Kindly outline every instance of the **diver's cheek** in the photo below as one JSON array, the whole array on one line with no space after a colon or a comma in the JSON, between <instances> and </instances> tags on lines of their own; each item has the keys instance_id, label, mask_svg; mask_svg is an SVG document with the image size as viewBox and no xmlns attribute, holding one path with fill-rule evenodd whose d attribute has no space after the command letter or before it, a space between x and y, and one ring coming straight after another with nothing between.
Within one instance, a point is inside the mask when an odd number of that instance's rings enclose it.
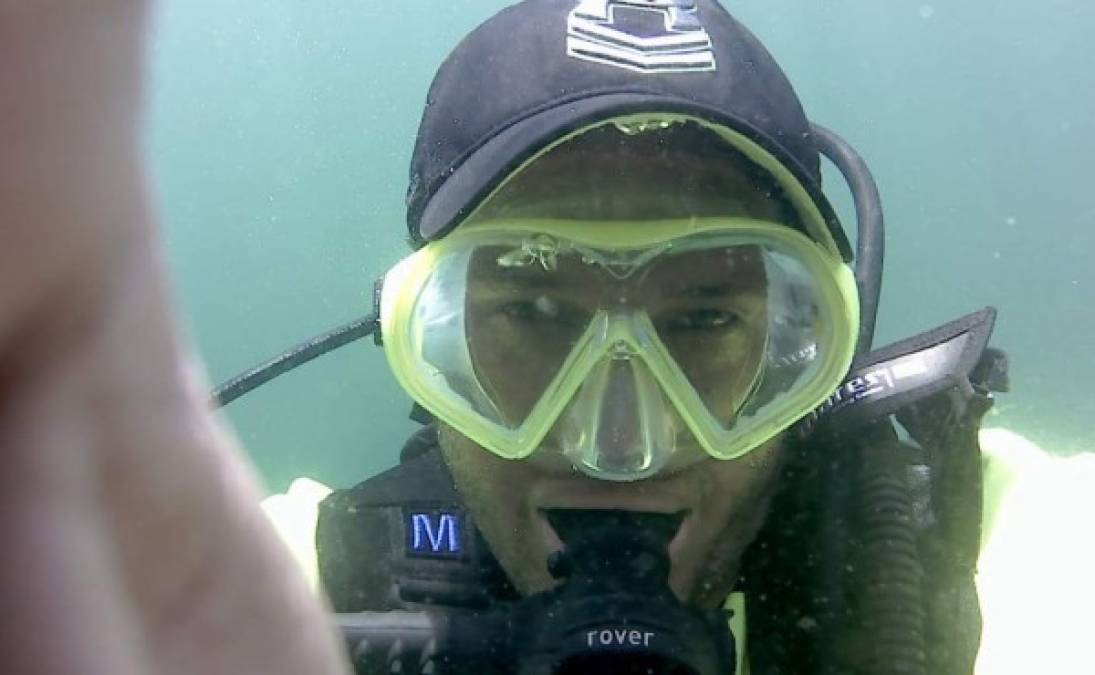
<instances>
[{"instance_id":1,"label":"diver's cheek","mask_svg":"<svg viewBox=\"0 0 1095 675\"><path fill-rule=\"evenodd\" d=\"M670 587L679 600L683 602L694 596L702 564L710 547L710 537L704 536L703 514L694 512L686 516L677 534L670 543L669 551L671 564L669 580Z\"/></svg>"},{"instance_id":2,"label":"diver's cheek","mask_svg":"<svg viewBox=\"0 0 1095 675\"><path fill-rule=\"evenodd\" d=\"M559 548L552 545L550 538L543 533L538 522L528 522L522 518L521 523L511 529L491 532L493 537L484 532L490 546L507 576L521 595L526 596L545 591L560 583L548 573L547 561L551 553Z\"/></svg>"},{"instance_id":3,"label":"diver's cheek","mask_svg":"<svg viewBox=\"0 0 1095 675\"><path fill-rule=\"evenodd\" d=\"M693 596L705 560L711 551L711 544L718 532L725 528L729 509L729 502L734 490L733 481L719 480L725 470L723 464L709 458L695 463L674 477L674 491L683 497L681 505L686 511L680 527L670 542L669 551L671 564L669 579L670 588L678 598L684 601ZM712 489L716 484L721 489Z\"/></svg>"},{"instance_id":4,"label":"diver's cheek","mask_svg":"<svg viewBox=\"0 0 1095 675\"><path fill-rule=\"evenodd\" d=\"M457 489L491 551L517 589L526 595L548 589L555 583L547 571L547 558L559 545L554 533L541 522L541 515L530 499L540 478L540 471L529 462L501 459L484 450L451 428L443 425L439 438L443 456L452 474Z\"/></svg>"},{"instance_id":5,"label":"diver's cheek","mask_svg":"<svg viewBox=\"0 0 1095 675\"><path fill-rule=\"evenodd\" d=\"M685 602L694 595L693 589L695 588L696 580L696 571L693 565L690 565L678 558L671 558L671 569L669 581L670 588L679 601Z\"/></svg>"},{"instance_id":6,"label":"diver's cheek","mask_svg":"<svg viewBox=\"0 0 1095 675\"><path fill-rule=\"evenodd\" d=\"M732 589L743 552L752 541L765 518L770 497L775 486L782 455L776 440L741 460L701 462L690 468L685 478L696 501L670 546L671 567L670 587L682 601L708 605L721 603Z\"/></svg>"}]
</instances>

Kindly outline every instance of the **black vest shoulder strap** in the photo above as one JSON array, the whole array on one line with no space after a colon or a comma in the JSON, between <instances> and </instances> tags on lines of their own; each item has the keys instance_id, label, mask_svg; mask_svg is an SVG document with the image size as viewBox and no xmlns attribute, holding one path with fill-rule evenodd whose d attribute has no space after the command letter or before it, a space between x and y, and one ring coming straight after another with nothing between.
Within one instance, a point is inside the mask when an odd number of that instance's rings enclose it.
<instances>
[{"instance_id":1,"label":"black vest shoulder strap","mask_svg":"<svg viewBox=\"0 0 1095 675\"><path fill-rule=\"evenodd\" d=\"M320 578L336 612L378 611L421 608L421 604L482 608L498 601L511 599L516 596L463 504L436 445L436 432L429 426L407 443L415 452L404 452L405 459L398 466L348 489L335 491L320 504L316 540Z\"/></svg>"}]
</instances>

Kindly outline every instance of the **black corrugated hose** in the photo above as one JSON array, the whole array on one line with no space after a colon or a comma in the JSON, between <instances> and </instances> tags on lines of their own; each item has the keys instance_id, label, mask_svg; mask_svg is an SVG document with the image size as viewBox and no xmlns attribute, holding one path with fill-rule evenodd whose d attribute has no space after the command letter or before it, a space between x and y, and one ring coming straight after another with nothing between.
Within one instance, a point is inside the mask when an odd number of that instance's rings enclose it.
<instances>
[{"instance_id":1,"label":"black corrugated hose","mask_svg":"<svg viewBox=\"0 0 1095 675\"><path fill-rule=\"evenodd\" d=\"M859 476L857 480L858 504L855 516L858 547L856 566L859 579L854 595L856 621L868 642L860 645L863 649L861 666L865 675L927 675L927 656L924 570L918 546L918 536L908 482L909 449L889 437L893 433L891 429L871 429L872 441L861 445ZM889 419L878 427L890 427Z\"/></svg>"}]
</instances>

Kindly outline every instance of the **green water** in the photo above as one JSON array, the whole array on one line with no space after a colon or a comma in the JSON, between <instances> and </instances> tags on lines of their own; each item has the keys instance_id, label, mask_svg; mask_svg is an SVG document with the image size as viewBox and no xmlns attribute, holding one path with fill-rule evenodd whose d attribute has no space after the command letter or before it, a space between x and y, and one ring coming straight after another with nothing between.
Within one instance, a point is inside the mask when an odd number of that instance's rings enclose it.
<instances>
[{"instance_id":1,"label":"green water","mask_svg":"<svg viewBox=\"0 0 1095 675\"><path fill-rule=\"evenodd\" d=\"M762 39L788 72L812 119L840 132L869 160L883 192L888 220L887 270L876 345L905 337L991 303L1001 311L993 342L1011 354L1013 393L1001 396L990 424L1005 424L1060 454L1093 449L1095 343L1095 188L1095 95L1094 4L1086 0L923 2L744 0L724 4ZM153 54L149 142L175 281L185 323L214 381L220 381L304 338L369 312L372 282L407 251L402 202L412 141L432 72L462 35L508 2L482 0L378 2L169 0L162 2ZM394 463L403 438L415 427L407 418L410 403L388 372L381 351L365 340L291 373L229 406L226 413L271 488L279 489L301 474L344 487ZM840 181L830 173L827 186L851 224L849 204Z\"/></svg>"}]
</instances>

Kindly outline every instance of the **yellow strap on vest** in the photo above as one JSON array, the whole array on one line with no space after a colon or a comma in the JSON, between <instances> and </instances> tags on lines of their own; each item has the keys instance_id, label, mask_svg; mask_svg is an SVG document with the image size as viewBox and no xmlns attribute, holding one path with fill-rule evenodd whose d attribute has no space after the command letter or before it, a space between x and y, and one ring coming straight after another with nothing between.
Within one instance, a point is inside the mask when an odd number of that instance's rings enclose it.
<instances>
[{"instance_id":1,"label":"yellow strap on vest","mask_svg":"<svg viewBox=\"0 0 1095 675\"><path fill-rule=\"evenodd\" d=\"M733 613L727 623L736 643L736 675L748 675L748 664L746 656L745 607L743 593L734 592L728 597L723 607Z\"/></svg>"}]
</instances>

